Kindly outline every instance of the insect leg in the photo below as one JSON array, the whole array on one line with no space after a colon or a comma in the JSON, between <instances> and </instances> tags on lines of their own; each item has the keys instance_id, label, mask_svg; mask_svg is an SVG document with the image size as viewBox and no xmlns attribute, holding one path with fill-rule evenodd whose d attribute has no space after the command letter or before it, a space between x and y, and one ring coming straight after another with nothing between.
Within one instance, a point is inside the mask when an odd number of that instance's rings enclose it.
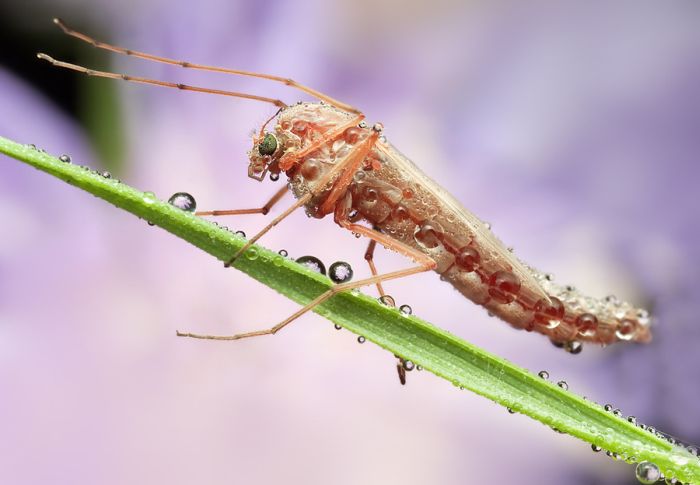
<instances>
[{"instance_id":1,"label":"insect leg","mask_svg":"<svg viewBox=\"0 0 700 485\"><path fill-rule=\"evenodd\" d=\"M255 100L270 103L280 108L288 106L281 100L243 93L238 92L214 89L157 80L141 77L111 72L90 69L77 65L54 59L46 54L40 52L37 57L50 63L55 66L73 70L91 76L121 80L138 83L178 89L185 91L190 91Z\"/></svg>"},{"instance_id":2,"label":"insect leg","mask_svg":"<svg viewBox=\"0 0 700 485\"><path fill-rule=\"evenodd\" d=\"M269 201L261 207L257 208L247 209L225 210L201 211L194 212L196 216L218 216L233 215L258 214L267 215L273 206L288 192L287 186L283 187L271 197Z\"/></svg>"},{"instance_id":3,"label":"insect leg","mask_svg":"<svg viewBox=\"0 0 700 485\"><path fill-rule=\"evenodd\" d=\"M370 268L372 275L376 276L378 273L376 267L374 263L374 252L377 244L375 240L370 240L366 251L364 257L368 264ZM381 297L387 296L386 295L380 282L375 285Z\"/></svg>"},{"instance_id":4,"label":"insect leg","mask_svg":"<svg viewBox=\"0 0 700 485\"><path fill-rule=\"evenodd\" d=\"M373 238L369 243L364 256L370 268L371 273L376 276L378 273L374 261L374 254L377 242ZM397 359L397 371L400 382L402 385L406 385L406 377L405 360L399 356L395 355ZM375 284L382 300L386 295L382 286L379 282Z\"/></svg>"},{"instance_id":5,"label":"insect leg","mask_svg":"<svg viewBox=\"0 0 700 485\"><path fill-rule=\"evenodd\" d=\"M204 335L176 331L177 336L213 340L234 340L265 335L273 335L298 318L338 293L390 280L397 279L434 269L436 265L435 261L422 253L399 242L393 240L391 248L415 260L419 265L404 269L374 276L353 282L343 283L335 286L323 293L299 310L278 324L267 329L254 331L228 336ZM358 226L365 230L363 234L384 245L388 238L377 231L362 226ZM348 224L348 228L356 225ZM356 228L351 230L358 232Z\"/></svg>"},{"instance_id":6,"label":"insect leg","mask_svg":"<svg viewBox=\"0 0 700 485\"><path fill-rule=\"evenodd\" d=\"M74 30L69 27L58 18L54 18L53 22L62 29L65 34L76 38L97 48L107 50L116 53L143 59L155 62L179 66L184 68L259 78L265 79L281 83L306 93L348 112L359 114L361 112L350 105L337 100L331 97L288 78L261 73L197 64L168 58L132 50L102 42L92 38L80 32Z\"/></svg>"}]
</instances>

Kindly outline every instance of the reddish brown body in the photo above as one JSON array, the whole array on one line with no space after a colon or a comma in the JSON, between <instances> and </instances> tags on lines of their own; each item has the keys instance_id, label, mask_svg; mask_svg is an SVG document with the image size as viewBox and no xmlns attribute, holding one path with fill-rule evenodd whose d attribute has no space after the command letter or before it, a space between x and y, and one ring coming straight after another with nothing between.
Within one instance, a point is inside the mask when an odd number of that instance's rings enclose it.
<instances>
[{"instance_id":1,"label":"reddish brown body","mask_svg":"<svg viewBox=\"0 0 700 485\"><path fill-rule=\"evenodd\" d=\"M298 199L311 191L318 193L306 206L307 214L320 218L334 212L336 220L364 221L390 237L421 252L436 262L435 271L468 298L517 328L540 332L556 342L587 341L603 344L624 341L648 342L651 336L647 314L613 298L601 300L583 296L574 289L557 285L547 277L522 263L493 235L488 226L464 208L409 160L384 140L380 138L354 173L342 173L338 178L352 178L338 194L338 183L332 183L323 188L314 186L319 179L372 134L372 129L359 125L348 129L340 137L323 144L287 170L292 190ZM285 108L280 112L274 131L286 154L292 154L322 137L324 133L353 119L355 115L322 103L306 103ZM327 203L332 193L334 201L331 205ZM251 152L251 164L257 157Z\"/></svg>"}]
</instances>

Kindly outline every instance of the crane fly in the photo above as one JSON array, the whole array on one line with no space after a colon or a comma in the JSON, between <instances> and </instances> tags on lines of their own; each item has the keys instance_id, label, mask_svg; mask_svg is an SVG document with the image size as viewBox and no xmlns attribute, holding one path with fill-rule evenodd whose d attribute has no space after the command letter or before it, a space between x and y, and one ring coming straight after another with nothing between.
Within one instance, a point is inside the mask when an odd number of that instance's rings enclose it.
<instances>
[{"instance_id":1,"label":"crane fly","mask_svg":"<svg viewBox=\"0 0 700 485\"><path fill-rule=\"evenodd\" d=\"M489 226L469 211L385 139L382 124L367 125L360 110L288 78L175 60L103 43L70 28L57 18L53 21L67 34L101 49L146 60L192 69L265 79L285 84L316 98L318 102L305 102L289 105L277 99L231 91L218 90L91 69L57 60L45 54L37 56L56 66L95 76L172 88L254 100L274 105L279 109L253 136L253 145L249 153L248 177L262 182L268 174L275 181L283 172L290 182L260 208L197 212L203 216L267 213L290 189L297 200L254 236L226 262L227 267L262 236L296 210L303 207L310 216L320 219L331 215L336 224L370 240L365 256L373 276L336 285L272 328L228 336L206 335L178 332L178 336L217 340L231 340L274 334L302 315L339 292L372 285L384 296L383 282L433 270L469 299L516 328L543 334L575 354L583 341L605 345L621 341L649 342L651 338L649 313L612 297L598 299L583 295L572 287L559 285L549 276L523 264L492 232ZM412 260L416 264L406 269L384 273L378 272L373 260L374 251L377 243Z\"/></svg>"}]
</instances>

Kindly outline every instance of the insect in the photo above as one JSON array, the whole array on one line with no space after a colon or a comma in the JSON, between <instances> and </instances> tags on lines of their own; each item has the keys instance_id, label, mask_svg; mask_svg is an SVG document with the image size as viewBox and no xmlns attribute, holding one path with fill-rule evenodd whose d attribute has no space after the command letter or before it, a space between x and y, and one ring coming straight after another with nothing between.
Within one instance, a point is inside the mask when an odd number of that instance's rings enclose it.
<instances>
[{"instance_id":1,"label":"insect","mask_svg":"<svg viewBox=\"0 0 700 485\"><path fill-rule=\"evenodd\" d=\"M651 338L649 314L613 297L598 299L585 296L572 287L556 284L551 277L519 261L491 231L489 226L471 213L386 140L380 122L368 127L360 110L290 79L271 75L190 63L131 50L98 41L68 27L60 19L53 20L67 34L101 49L156 62L192 69L265 79L285 84L319 100L288 105L280 100L244 93L211 89L91 69L57 60L45 54L37 56L56 66L95 76L172 88L254 100L274 105L279 109L253 136L253 145L249 153L248 177L261 182L268 176L275 181L284 173L290 182L259 208L201 212L197 215L268 214L290 188L297 200L254 236L225 263L230 265L253 244L295 210L302 208L315 219L331 216L338 226L370 239L365 255L372 277L337 285L273 327L229 336L204 335L178 332L179 336L204 339L231 340L274 334L336 293L375 284L381 296L386 295L381 283L428 271L436 272L465 296L516 328L543 334L572 353L580 351L582 341L605 345L620 341L648 342ZM373 256L377 243L414 261L415 265L399 271L380 273L374 263Z\"/></svg>"}]
</instances>

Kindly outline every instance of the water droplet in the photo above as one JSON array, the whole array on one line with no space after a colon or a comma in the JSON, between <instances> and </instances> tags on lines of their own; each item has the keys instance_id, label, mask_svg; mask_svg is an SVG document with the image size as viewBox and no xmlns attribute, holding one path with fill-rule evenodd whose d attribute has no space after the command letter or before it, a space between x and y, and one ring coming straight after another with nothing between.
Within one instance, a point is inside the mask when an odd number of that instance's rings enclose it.
<instances>
[{"instance_id":1,"label":"water droplet","mask_svg":"<svg viewBox=\"0 0 700 485\"><path fill-rule=\"evenodd\" d=\"M613 415L617 417L621 417L623 413L622 412L620 409L614 409L613 411Z\"/></svg>"},{"instance_id":2,"label":"water droplet","mask_svg":"<svg viewBox=\"0 0 700 485\"><path fill-rule=\"evenodd\" d=\"M71 163L71 157L68 155L64 154L59 157L59 160L64 163Z\"/></svg>"},{"instance_id":3,"label":"water droplet","mask_svg":"<svg viewBox=\"0 0 700 485\"><path fill-rule=\"evenodd\" d=\"M443 228L437 223L429 224L431 223L425 223L415 227L414 238L418 245L425 249L435 249L442 245L441 238L444 232Z\"/></svg>"},{"instance_id":4,"label":"water droplet","mask_svg":"<svg viewBox=\"0 0 700 485\"><path fill-rule=\"evenodd\" d=\"M239 230L234 233L234 234L241 237L241 238L245 239L246 237L246 235L244 231Z\"/></svg>"},{"instance_id":5,"label":"water droplet","mask_svg":"<svg viewBox=\"0 0 700 485\"><path fill-rule=\"evenodd\" d=\"M424 368L420 365L417 365L416 368L417 371L422 371L423 369Z\"/></svg>"},{"instance_id":6,"label":"water droplet","mask_svg":"<svg viewBox=\"0 0 700 485\"><path fill-rule=\"evenodd\" d=\"M347 282L351 280L354 274L352 268L349 264L345 262L339 261L331 264L328 270L328 276L334 283L338 284Z\"/></svg>"},{"instance_id":7,"label":"water droplet","mask_svg":"<svg viewBox=\"0 0 700 485\"><path fill-rule=\"evenodd\" d=\"M245 253L246 258L250 260L255 260L259 257L259 253L258 249L254 247L250 247Z\"/></svg>"},{"instance_id":8,"label":"water droplet","mask_svg":"<svg viewBox=\"0 0 700 485\"><path fill-rule=\"evenodd\" d=\"M579 341L570 341L565 343L564 348L565 351L573 355L578 355L576 354L582 353L581 352L583 348L583 344Z\"/></svg>"},{"instance_id":9,"label":"water droplet","mask_svg":"<svg viewBox=\"0 0 700 485\"><path fill-rule=\"evenodd\" d=\"M665 478L665 483L669 485L676 485L679 483L677 479L675 477Z\"/></svg>"},{"instance_id":10,"label":"water droplet","mask_svg":"<svg viewBox=\"0 0 700 485\"><path fill-rule=\"evenodd\" d=\"M543 370L538 373L538 375L539 377L546 380L549 378L549 373L545 370Z\"/></svg>"},{"instance_id":11,"label":"water droplet","mask_svg":"<svg viewBox=\"0 0 700 485\"><path fill-rule=\"evenodd\" d=\"M304 266L313 271L321 274L326 275L326 269L324 264L317 258L311 255L307 255L296 259L296 262Z\"/></svg>"},{"instance_id":12,"label":"water droplet","mask_svg":"<svg viewBox=\"0 0 700 485\"><path fill-rule=\"evenodd\" d=\"M380 133L383 131L384 127L382 123L378 122L373 125L372 130L376 132Z\"/></svg>"},{"instance_id":13,"label":"water droplet","mask_svg":"<svg viewBox=\"0 0 700 485\"><path fill-rule=\"evenodd\" d=\"M399 307L400 312L405 315L411 315L412 313L412 308L408 305L404 304Z\"/></svg>"},{"instance_id":14,"label":"water droplet","mask_svg":"<svg viewBox=\"0 0 700 485\"><path fill-rule=\"evenodd\" d=\"M478 267L480 260L480 256L478 252L474 249L469 247L464 247L459 250L455 257L455 261L458 266L463 270L467 272L475 271Z\"/></svg>"},{"instance_id":15,"label":"water droplet","mask_svg":"<svg viewBox=\"0 0 700 485\"><path fill-rule=\"evenodd\" d=\"M637 330L635 322L632 320L626 319L622 319L618 324L615 334L617 338L624 341L628 341L633 339L636 334Z\"/></svg>"},{"instance_id":16,"label":"water droplet","mask_svg":"<svg viewBox=\"0 0 700 485\"><path fill-rule=\"evenodd\" d=\"M360 124L359 122L358 127L363 129L366 128L367 128L367 123L363 120L364 121L360 121Z\"/></svg>"},{"instance_id":17,"label":"water droplet","mask_svg":"<svg viewBox=\"0 0 700 485\"><path fill-rule=\"evenodd\" d=\"M689 453L695 456L698 456L699 452L697 447L693 446L688 446L687 449Z\"/></svg>"},{"instance_id":18,"label":"water droplet","mask_svg":"<svg viewBox=\"0 0 700 485\"><path fill-rule=\"evenodd\" d=\"M147 224L150 226L155 226L155 223L151 222L152 221L147 221Z\"/></svg>"},{"instance_id":19,"label":"water droplet","mask_svg":"<svg viewBox=\"0 0 700 485\"><path fill-rule=\"evenodd\" d=\"M563 303L557 297L550 297L549 300L543 298L537 301L534 308L534 315L535 321L548 329L553 329L560 325L562 319L565 313L565 309Z\"/></svg>"},{"instance_id":20,"label":"water droplet","mask_svg":"<svg viewBox=\"0 0 700 485\"><path fill-rule=\"evenodd\" d=\"M600 452L602 449L601 447L594 444L592 444L591 447L592 451L598 453L596 452Z\"/></svg>"},{"instance_id":21,"label":"water droplet","mask_svg":"<svg viewBox=\"0 0 700 485\"><path fill-rule=\"evenodd\" d=\"M363 344L366 340L364 336L359 336L357 339L358 343Z\"/></svg>"},{"instance_id":22,"label":"water droplet","mask_svg":"<svg viewBox=\"0 0 700 485\"><path fill-rule=\"evenodd\" d=\"M278 251L278 254L283 257L287 257L288 256L288 252L284 249L282 249Z\"/></svg>"},{"instance_id":23,"label":"water droplet","mask_svg":"<svg viewBox=\"0 0 700 485\"><path fill-rule=\"evenodd\" d=\"M334 327L336 330L341 330L342 328L342 326L338 324L335 324Z\"/></svg>"},{"instance_id":24,"label":"water droplet","mask_svg":"<svg viewBox=\"0 0 700 485\"><path fill-rule=\"evenodd\" d=\"M274 182L279 180L280 176L280 174L278 173L270 173L269 178L270 180Z\"/></svg>"},{"instance_id":25,"label":"water droplet","mask_svg":"<svg viewBox=\"0 0 700 485\"><path fill-rule=\"evenodd\" d=\"M113 177L109 171L104 171L101 174L103 178L109 179Z\"/></svg>"},{"instance_id":26,"label":"water droplet","mask_svg":"<svg viewBox=\"0 0 700 485\"><path fill-rule=\"evenodd\" d=\"M613 406L610 404L605 404L604 406L604 410L608 412L611 412L613 410Z\"/></svg>"},{"instance_id":27,"label":"water droplet","mask_svg":"<svg viewBox=\"0 0 700 485\"><path fill-rule=\"evenodd\" d=\"M393 297L389 295L383 295L377 300L381 303L386 306L393 307L395 307L395 301Z\"/></svg>"},{"instance_id":28,"label":"water droplet","mask_svg":"<svg viewBox=\"0 0 700 485\"><path fill-rule=\"evenodd\" d=\"M661 478L661 474L659 469L656 465L648 461L644 461L639 463L636 467L635 474L638 481L643 484L652 484L656 482Z\"/></svg>"},{"instance_id":29,"label":"water droplet","mask_svg":"<svg viewBox=\"0 0 700 485\"><path fill-rule=\"evenodd\" d=\"M652 426L648 426L646 430L653 434L657 433L656 432L656 429Z\"/></svg>"},{"instance_id":30,"label":"water droplet","mask_svg":"<svg viewBox=\"0 0 700 485\"><path fill-rule=\"evenodd\" d=\"M627 419L631 424L636 425L636 417L634 416L629 416Z\"/></svg>"},{"instance_id":31,"label":"water droplet","mask_svg":"<svg viewBox=\"0 0 700 485\"><path fill-rule=\"evenodd\" d=\"M156 197L154 193L149 191L143 193L143 197L142 199L144 203L149 204L153 203L156 199Z\"/></svg>"},{"instance_id":32,"label":"water droplet","mask_svg":"<svg viewBox=\"0 0 700 485\"><path fill-rule=\"evenodd\" d=\"M489 279L489 295L495 300L500 303L506 304L514 301L521 287L520 281L513 273L506 271L496 271Z\"/></svg>"},{"instance_id":33,"label":"water droplet","mask_svg":"<svg viewBox=\"0 0 700 485\"><path fill-rule=\"evenodd\" d=\"M408 360L402 360L402 367L407 371L412 371L415 367L414 363L412 361Z\"/></svg>"},{"instance_id":34,"label":"water droplet","mask_svg":"<svg viewBox=\"0 0 700 485\"><path fill-rule=\"evenodd\" d=\"M559 381L556 385L565 390L568 390L569 388L568 383L565 381Z\"/></svg>"},{"instance_id":35,"label":"water droplet","mask_svg":"<svg viewBox=\"0 0 700 485\"><path fill-rule=\"evenodd\" d=\"M510 414L515 414L516 410L515 412L512 408L508 407L507 410Z\"/></svg>"},{"instance_id":36,"label":"water droplet","mask_svg":"<svg viewBox=\"0 0 700 485\"><path fill-rule=\"evenodd\" d=\"M194 212L196 208L196 202L194 198L191 194L184 192L177 192L168 199L168 203L175 207L187 212Z\"/></svg>"}]
</instances>

